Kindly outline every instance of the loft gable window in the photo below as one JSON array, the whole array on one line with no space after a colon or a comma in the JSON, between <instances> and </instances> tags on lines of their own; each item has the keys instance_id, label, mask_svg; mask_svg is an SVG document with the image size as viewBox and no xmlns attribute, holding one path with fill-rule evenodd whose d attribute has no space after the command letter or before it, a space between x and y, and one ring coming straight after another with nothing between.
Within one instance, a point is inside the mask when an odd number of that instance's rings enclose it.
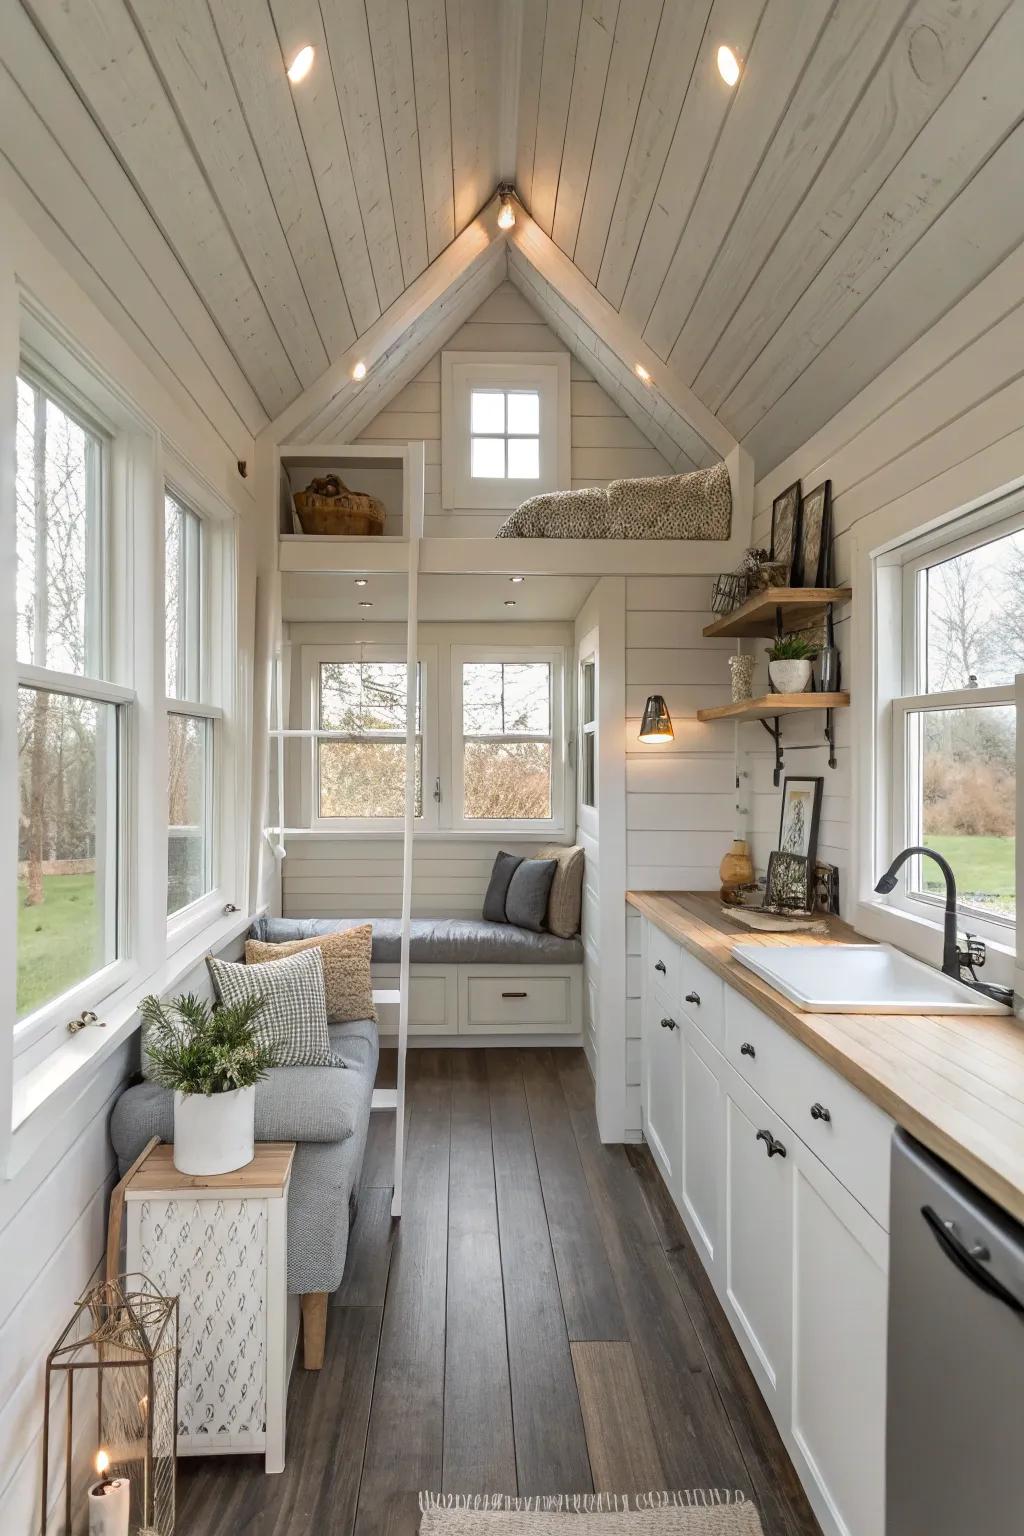
<instances>
[{"instance_id":1,"label":"loft gable window","mask_svg":"<svg viewBox=\"0 0 1024 1536\"><path fill-rule=\"evenodd\" d=\"M568 355L556 352L488 354L485 362L477 353L442 352L442 499L446 510L512 510L528 497L547 491L570 488L570 368Z\"/></svg>"}]
</instances>

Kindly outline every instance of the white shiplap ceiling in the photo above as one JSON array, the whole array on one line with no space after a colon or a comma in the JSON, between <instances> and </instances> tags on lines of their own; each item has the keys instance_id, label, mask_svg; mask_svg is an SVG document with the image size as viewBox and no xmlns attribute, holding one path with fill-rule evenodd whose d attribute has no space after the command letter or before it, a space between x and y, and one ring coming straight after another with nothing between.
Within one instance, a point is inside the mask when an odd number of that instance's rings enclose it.
<instances>
[{"instance_id":1,"label":"white shiplap ceiling","mask_svg":"<svg viewBox=\"0 0 1024 1536\"><path fill-rule=\"evenodd\" d=\"M431 330L503 276L494 225L478 218L501 177L513 175L526 210L573 275L568 284L528 241L511 246L511 273L554 318L569 287L591 297L617 333L611 367L624 388L632 354L655 360L666 386L651 420L696 462L742 439L762 475L799 445L1024 239L1022 103L1018 75L1024 51L1024 0L172 0L0 0L0 185L55 234L88 289L172 368L229 444L291 410L337 410L351 364L364 344L389 361L363 406L404 382L401 351L426 347ZM739 86L729 91L713 63L722 40L745 58ZM293 89L283 66L307 42L317 50L312 73ZM583 322L568 321L566 340L578 343Z\"/></svg>"}]
</instances>

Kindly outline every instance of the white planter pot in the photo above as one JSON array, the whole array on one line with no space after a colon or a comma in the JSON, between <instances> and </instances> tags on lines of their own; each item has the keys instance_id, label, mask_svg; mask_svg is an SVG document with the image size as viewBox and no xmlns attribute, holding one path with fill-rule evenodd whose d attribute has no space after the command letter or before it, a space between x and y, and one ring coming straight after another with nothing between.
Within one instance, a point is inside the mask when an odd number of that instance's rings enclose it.
<instances>
[{"instance_id":1,"label":"white planter pot","mask_svg":"<svg viewBox=\"0 0 1024 1536\"><path fill-rule=\"evenodd\" d=\"M174 1138L173 1159L176 1170L192 1175L213 1175L237 1170L252 1161L254 1154L255 1085L246 1088L210 1095L187 1095L176 1091L174 1097Z\"/></svg>"},{"instance_id":2,"label":"white planter pot","mask_svg":"<svg viewBox=\"0 0 1024 1536\"><path fill-rule=\"evenodd\" d=\"M808 659L769 660L769 676L776 691L783 693L799 693L805 691L811 679L812 660Z\"/></svg>"}]
</instances>

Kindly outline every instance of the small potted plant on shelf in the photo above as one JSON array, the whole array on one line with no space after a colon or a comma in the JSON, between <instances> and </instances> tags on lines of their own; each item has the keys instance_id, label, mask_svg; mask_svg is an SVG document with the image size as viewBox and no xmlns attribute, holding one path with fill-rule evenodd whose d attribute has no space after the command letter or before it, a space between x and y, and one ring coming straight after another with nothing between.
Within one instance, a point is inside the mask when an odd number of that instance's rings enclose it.
<instances>
[{"instance_id":1,"label":"small potted plant on shelf","mask_svg":"<svg viewBox=\"0 0 1024 1536\"><path fill-rule=\"evenodd\" d=\"M800 634L780 635L767 652L769 664L769 675L773 690L780 693L799 693L805 691L810 681L813 661L817 654L817 647Z\"/></svg>"},{"instance_id":2,"label":"small potted plant on shelf","mask_svg":"<svg viewBox=\"0 0 1024 1536\"><path fill-rule=\"evenodd\" d=\"M190 993L167 1002L150 995L140 1003L149 1078L174 1092L174 1165L181 1173L209 1175L232 1171L246 1165L254 1156L255 1086L276 1062L276 1052L254 1034L254 1025L264 1005L261 999L248 999L238 1004L214 1006Z\"/></svg>"}]
</instances>

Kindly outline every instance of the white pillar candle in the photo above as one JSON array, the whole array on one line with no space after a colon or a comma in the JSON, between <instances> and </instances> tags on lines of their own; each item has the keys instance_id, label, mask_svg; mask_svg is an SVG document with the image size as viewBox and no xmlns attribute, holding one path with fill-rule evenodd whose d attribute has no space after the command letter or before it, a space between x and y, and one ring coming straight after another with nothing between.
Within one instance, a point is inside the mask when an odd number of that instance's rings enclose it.
<instances>
[{"instance_id":1,"label":"white pillar candle","mask_svg":"<svg viewBox=\"0 0 1024 1536\"><path fill-rule=\"evenodd\" d=\"M127 1478L112 1479L106 1476L110 1457L102 1451L96 1456L96 1469L100 1480L90 1487L88 1498L89 1524L89 1536L129 1536L130 1482Z\"/></svg>"}]
</instances>

